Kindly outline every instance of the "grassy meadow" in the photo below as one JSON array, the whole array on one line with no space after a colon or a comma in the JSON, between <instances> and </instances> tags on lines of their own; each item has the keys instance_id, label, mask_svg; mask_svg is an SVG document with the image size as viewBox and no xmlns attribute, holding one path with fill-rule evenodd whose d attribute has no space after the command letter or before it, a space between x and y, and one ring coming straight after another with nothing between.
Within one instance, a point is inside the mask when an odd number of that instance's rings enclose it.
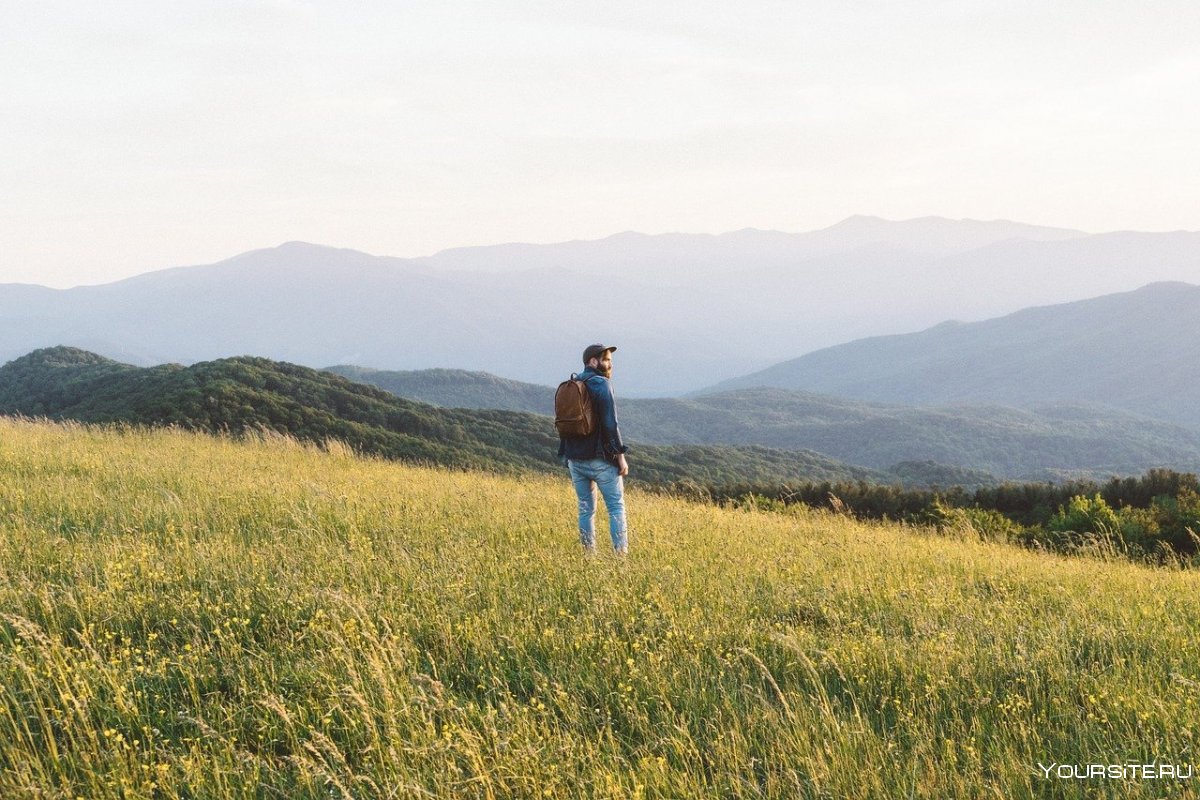
<instances>
[{"instance_id":1,"label":"grassy meadow","mask_svg":"<svg viewBox=\"0 0 1200 800\"><path fill-rule=\"evenodd\" d=\"M640 798L1191 797L1200 780L1048 779L1037 764L1193 764L1200 713L1200 583L1195 572L1141 567L1117 559L1056 557L981 542L967 530L954 537L798 509L782 513L708 506L630 490L631 556L623 561L609 553L602 513L595 558L577 551L573 495L566 476L521 478L418 468L272 439L238 442L176 431L118 431L0 419L0 798L34 798Z\"/></svg>"}]
</instances>

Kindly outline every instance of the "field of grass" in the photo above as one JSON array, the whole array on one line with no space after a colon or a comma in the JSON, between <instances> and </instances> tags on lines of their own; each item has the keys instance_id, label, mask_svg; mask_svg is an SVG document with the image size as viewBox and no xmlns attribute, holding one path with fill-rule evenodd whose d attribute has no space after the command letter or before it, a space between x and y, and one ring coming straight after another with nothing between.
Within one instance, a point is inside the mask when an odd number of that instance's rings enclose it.
<instances>
[{"instance_id":1,"label":"field of grass","mask_svg":"<svg viewBox=\"0 0 1200 800\"><path fill-rule=\"evenodd\" d=\"M119 432L0 419L0 798L828 797L1191 797L1200 780L1046 777L1037 764L1193 764L1200 723L1200 593L1196 574L1087 558L1067 559L903 528L801 510L787 514L719 508L631 492L629 559L578 553L569 481L418 469L278 440L238 442L179 432Z\"/></svg>"}]
</instances>

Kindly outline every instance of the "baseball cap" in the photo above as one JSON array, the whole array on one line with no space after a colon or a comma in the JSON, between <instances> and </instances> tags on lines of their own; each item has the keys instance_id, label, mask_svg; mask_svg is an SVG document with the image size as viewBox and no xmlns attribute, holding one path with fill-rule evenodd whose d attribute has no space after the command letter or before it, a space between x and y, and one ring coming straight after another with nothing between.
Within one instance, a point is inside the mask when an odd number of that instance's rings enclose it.
<instances>
[{"instance_id":1,"label":"baseball cap","mask_svg":"<svg viewBox=\"0 0 1200 800\"><path fill-rule=\"evenodd\" d=\"M583 355L583 363L586 364L591 358L600 358L606 352L610 351L615 352L618 348L615 346L608 346L601 344L592 344L585 348Z\"/></svg>"}]
</instances>

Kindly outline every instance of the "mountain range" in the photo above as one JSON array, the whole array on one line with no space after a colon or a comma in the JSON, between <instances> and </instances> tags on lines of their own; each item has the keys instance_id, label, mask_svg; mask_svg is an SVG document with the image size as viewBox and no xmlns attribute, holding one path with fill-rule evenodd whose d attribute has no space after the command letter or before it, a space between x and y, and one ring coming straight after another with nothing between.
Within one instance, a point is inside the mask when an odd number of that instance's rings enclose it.
<instances>
[{"instance_id":1,"label":"mountain range","mask_svg":"<svg viewBox=\"0 0 1200 800\"><path fill-rule=\"evenodd\" d=\"M1011 223L930 218L898 222L855 216L829 228L808 233L744 230L717 236L625 233L594 241L458 249L423 258L390 258L296 242L244 254L216 264L161 270L110 284L59 290L20 285L0 285L0 359L12 359L37 348L67 344L133 364L190 363L250 353L315 368L343 362L390 370L448 367L485 371L539 384L555 384L577 365L583 346L596 341L618 345L625 395L666 395L702 389L813 351L860 338L922 329L948 319L981 320L1025 308L1132 289L1149 281L1200 281L1200 233L1089 233Z\"/></svg>"},{"instance_id":2,"label":"mountain range","mask_svg":"<svg viewBox=\"0 0 1200 800\"><path fill-rule=\"evenodd\" d=\"M945 323L917 333L863 339L817 351L711 388L712 393L751 387L801 389L863 400L920 405L983 403L1030 408L1051 404L1088 403L1195 428L1200 424L1200 286L1159 282L1134 291L1058 305L1030 308L1000 318L974 323Z\"/></svg>"}]
</instances>

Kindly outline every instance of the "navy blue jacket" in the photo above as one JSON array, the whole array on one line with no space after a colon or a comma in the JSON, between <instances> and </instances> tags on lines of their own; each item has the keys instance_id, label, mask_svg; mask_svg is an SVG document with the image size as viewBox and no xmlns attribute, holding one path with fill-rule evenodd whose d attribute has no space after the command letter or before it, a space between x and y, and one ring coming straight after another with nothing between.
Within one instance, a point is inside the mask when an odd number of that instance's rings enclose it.
<instances>
[{"instance_id":1,"label":"navy blue jacket","mask_svg":"<svg viewBox=\"0 0 1200 800\"><path fill-rule=\"evenodd\" d=\"M561 460L603 458L615 464L617 455L627 453L629 448L622 442L615 409L615 400L610 381L588 366L575 377L579 380L584 380L591 397L593 410L599 425L589 436L577 438L560 438L558 455Z\"/></svg>"}]
</instances>

